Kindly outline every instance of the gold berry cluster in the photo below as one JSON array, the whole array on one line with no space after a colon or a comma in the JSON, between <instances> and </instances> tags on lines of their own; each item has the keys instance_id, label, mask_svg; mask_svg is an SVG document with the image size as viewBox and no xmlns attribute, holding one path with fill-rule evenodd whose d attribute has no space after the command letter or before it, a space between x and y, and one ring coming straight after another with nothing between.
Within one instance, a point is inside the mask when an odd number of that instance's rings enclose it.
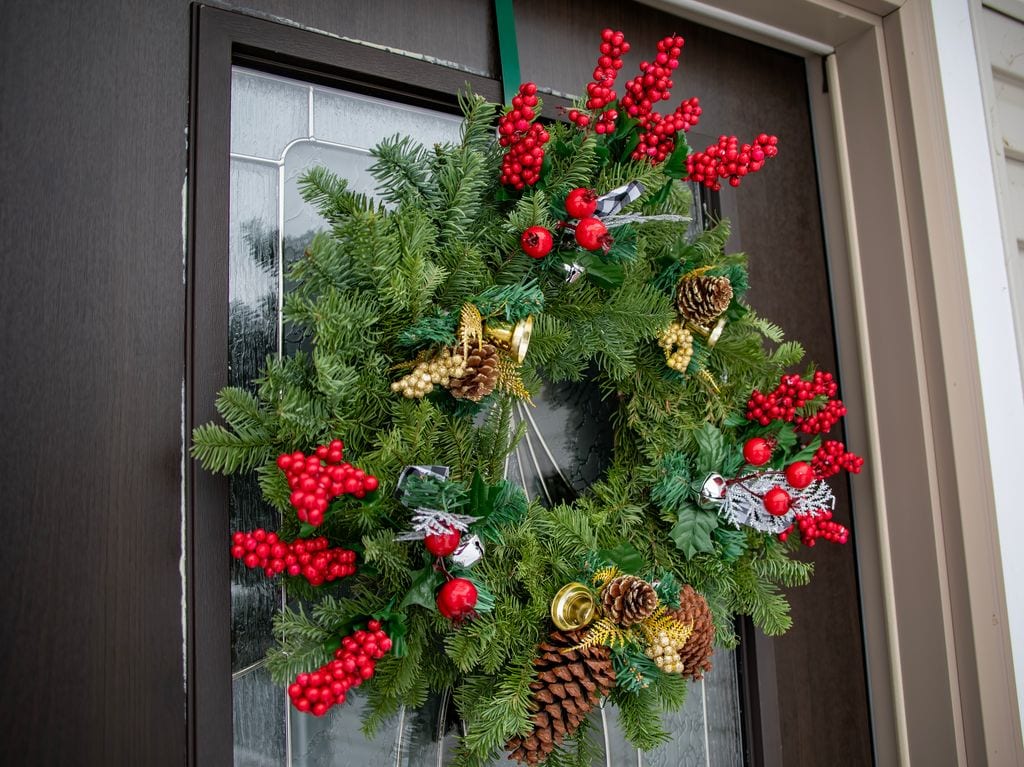
<instances>
[{"instance_id":1,"label":"gold berry cluster","mask_svg":"<svg viewBox=\"0 0 1024 767\"><path fill-rule=\"evenodd\" d=\"M664 350L667 366L681 373L685 373L693 354L693 337L690 331L684 327L682 323L677 321L670 324L666 330L661 333L658 340L659 346Z\"/></svg>"},{"instance_id":2,"label":"gold berry cluster","mask_svg":"<svg viewBox=\"0 0 1024 767\"><path fill-rule=\"evenodd\" d=\"M448 349L444 349L435 357L418 363L410 373L391 384L391 390L396 393L400 391L405 398L421 398L427 395L436 384L446 388L452 380L461 378L466 372L465 358L460 354L453 354Z\"/></svg>"},{"instance_id":3,"label":"gold berry cluster","mask_svg":"<svg viewBox=\"0 0 1024 767\"><path fill-rule=\"evenodd\" d=\"M648 658L652 659L659 669L666 673L683 673L683 663L674 641L667 632L662 631L655 636L646 649L646 654Z\"/></svg>"}]
</instances>

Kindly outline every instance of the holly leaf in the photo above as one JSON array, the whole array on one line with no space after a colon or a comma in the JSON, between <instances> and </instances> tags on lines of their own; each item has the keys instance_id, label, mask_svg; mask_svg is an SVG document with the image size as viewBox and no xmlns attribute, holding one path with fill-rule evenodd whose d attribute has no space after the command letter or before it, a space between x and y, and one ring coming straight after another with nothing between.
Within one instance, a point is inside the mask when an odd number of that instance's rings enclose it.
<instances>
[{"instance_id":1,"label":"holly leaf","mask_svg":"<svg viewBox=\"0 0 1024 767\"><path fill-rule=\"evenodd\" d=\"M816 436L806 445L799 451L792 456L786 463L789 464L802 461L805 462L810 462L821 445L821 436Z\"/></svg>"},{"instance_id":2,"label":"holly leaf","mask_svg":"<svg viewBox=\"0 0 1024 767\"><path fill-rule=\"evenodd\" d=\"M662 166L664 172L670 179L683 179L687 174L686 160L690 152L690 148L686 140L684 133L678 132L675 138L676 144L673 151Z\"/></svg>"},{"instance_id":3,"label":"holly leaf","mask_svg":"<svg viewBox=\"0 0 1024 767\"><path fill-rule=\"evenodd\" d=\"M721 468L725 458L725 450L722 432L716 426L706 422L703 427L694 434L698 447L697 467L700 473L707 473L717 471Z\"/></svg>"},{"instance_id":4,"label":"holly leaf","mask_svg":"<svg viewBox=\"0 0 1024 767\"><path fill-rule=\"evenodd\" d=\"M469 494L469 513L484 520L490 516L494 510L496 501L501 491L500 486L493 486L486 483L479 471L475 471L471 482Z\"/></svg>"},{"instance_id":5,"label":"holly leaf","mask_svg":"<svg viewBox=\"0 0 1024 767\"><path fill-rule=\"evenodd\" d=\"M617 546L609 549L602 549L598 551L598 556L616 566L626 574L637 574L645 566L645 562L640 552L627 541Z\"/></svg>"},{"instance_id":6,"label":"holly leaf","mask_svg":"<svg viewBox=\"0 0 1024 767\"><path fill-rule=\"evenodd\" d=\"M300 526L299 531L299 538L308 538L314 536L318 529L317 527L312 525L307 522L303 522Z\"/></svg>"},{"instance_id":7,"label":"holly leaf","mask_svg":"<svg viewBox=\"0 0 1024 767\"><path fill-rule=\"evenodd\" d=\"M432 565L428 565L415 573L410 589L399 604L399 609L414 605L418 605L437 612L435 593L444 581L442 575L434 569Z\"/></svg>"},{"instance_id":8,"label":"holly leaf","mask_svg":"<svg viewBox=\"0 0 1024 767\"><path fill-rule=\"evenodd\" d=\"M673 527L669 534L675 544L685 555L688 560L700 552L709 553L714 551L711 535L718 525L718 518L717 514L703 510L691 503L684 503L680 509L677 522Z\"/></svg>"},{"instance_id":9,"label":"holly leaf","mask_svg":"<svg viewBox=\"0 0 1024 767\"><path fill-rule=\"evenodd\" d=\"M622 264L604 261L591 254L585 254L579 258L579 262L586 270L588 278L597 286L607 290L613 290L621 286L624 280L624 270Z\"/></svg>"}]
</instances>

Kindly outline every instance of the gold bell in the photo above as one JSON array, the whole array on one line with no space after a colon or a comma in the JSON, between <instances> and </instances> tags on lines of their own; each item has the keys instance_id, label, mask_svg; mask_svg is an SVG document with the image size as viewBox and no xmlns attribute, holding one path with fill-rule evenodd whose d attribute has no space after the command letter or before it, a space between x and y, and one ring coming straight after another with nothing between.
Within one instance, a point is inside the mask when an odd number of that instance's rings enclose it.
<instances>
[{"instance_id":1,"label":"gold bell","mask_svg":"<svg viewBox=\"0 0 1024 767\"><path fill-rule=\"evenodd\" d=\"M507 351L514 357L517 363L522 363L526 355L532 333L533 317L529 316L514 325L508 323L488 322L484 329L484 335L498 346Z\"/></svg>"},{"instance_id":2,"label":"gold bell","mask_svg":"<svg viewBox=\"0 0 1024 767\"><path fill-rule=\"evenodd\" d=\"M711 348L715 346L722 334L727 321L725 317L720 317L711 329L689 321L686 324L687 329L698 334L704 338L708 347Z\"/></svg>"},{"instance_id":3,"label":"gold bell","mask_svg":"<svg viewBox=\"0 0 1024 767\"><path fill-rule=\"evenodd\" d=\"M556 627L561 630L570 631L582 628L590 624L594 619L596 608L596 604L593 594L587 586L578 582L572 582L562 587L553 598L551 606L551 617Z\"/></svg>"}]
</instances>

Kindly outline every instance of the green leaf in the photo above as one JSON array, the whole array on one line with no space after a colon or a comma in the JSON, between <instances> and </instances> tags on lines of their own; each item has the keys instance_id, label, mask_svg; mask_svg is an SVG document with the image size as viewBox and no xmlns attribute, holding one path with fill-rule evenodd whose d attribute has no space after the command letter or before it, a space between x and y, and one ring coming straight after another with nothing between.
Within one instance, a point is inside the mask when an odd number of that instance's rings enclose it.
<instances>
[{"instance_id":1,"label":"green leaf","mask_svg":"<svg viewBox=\"0 0 1024 767\"><path fill-rule=\"evenodd\" d=\"M637 574L645 565L645 560L639 551L631 543L625 542L613 548L599 550L598 555L603 559L613 564L627 574Z\"/></svg>"},{"instance_id":2,"label":"green leaf","mask_svg":"<svg viewBox=\"0 0 1024 767\"><path fill-rule=\"evenodd\" d=\"M821 437L817 436L809 442L809 443L787 460L787 464L803 461L804 462L810 462L821 445Z\"/></svg>"},{"instance_id":3,"label":"green leaf","mask_svg":"<svg viewBox=\"0 0 1024 767\"><path fill-rule=\"evenodd\" d=\"M585 254L577 260L586 270L588 278L596 285L607 290L613 290L621 286L624 280L624 270L622 264L611 262L607 262L592 254Z\"/></svg>"},{"instance_id":4,"label":"green leaf","mask_svg":"<svg viewBox=\"0 0 1024 767\"><path fill-rule=\"evenodd\" d=\"M705 423L702 428L693 434L698 446L698 456L697 465L699 473L706 473L720 470L725 458L725 450L722 432L710 423Z\"/></svg>"},{"instance_id":5,"label":"green leaf","mask_svg":"<svg viewBox=\"0 0 1024 767\"><path fill-rule=\"evenodd\" d=\"M710 553L714 550L711 534L718 525L718 516L713 512L705 511L693 504L687 503L682 505L678 514L678 520L669 533L671 538L688 559L699 553Z\"/></svg>"},{"instance_id":6,"label":"green leaf","mask_svg":"<svg viewBox=\"0 0 1024 767\"><path fill-rule=\"evenodd\" d=\"M434 569L432 565L428 564L416 573L413 579L412 586L399 605L399 609L413 605L418 605L433 611L437 611L435 595L435 591L440 587L444 580L442 575Z\"/></svg>"},{"instance_id":7,"label":"green leaf","mask_svg":"<svg viewBox=\"0 0 1024 767\"><path fill-rule=\"evenodd\" d=\"M678 132L675 137L676 143L675 147L672 153L662 166L663 171L670 179L683 179L687 174L686 159L690 152L690 148L687 143L685 136L682 132Z\"/></svg>"},{"instance_id":8,"label":"green leaf","mask_svg":"<svg viewBox=\"0 0 1024 767\"><path fill-rule=\"evenodd\" d=\"M728 527L720 527L713 531L714 540L720 545L722 557L729 562L736 560L747 550L746 535L743 531Z\"/></svg>"}]
</instances>

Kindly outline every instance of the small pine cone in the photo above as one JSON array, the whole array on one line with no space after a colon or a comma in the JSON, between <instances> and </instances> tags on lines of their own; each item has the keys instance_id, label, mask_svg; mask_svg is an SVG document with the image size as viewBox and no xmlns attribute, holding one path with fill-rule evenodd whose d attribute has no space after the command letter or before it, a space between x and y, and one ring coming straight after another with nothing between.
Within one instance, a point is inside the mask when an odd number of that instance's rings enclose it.
<instances>
[{"instance_id":1,"label":"small pine cone","mask_svg":"<svg viewBox=\"0 0 1024 767\"><path fill-rule=\"evenodd\" d=\"M498 380L499 368L498 349L489 343L484 342L471 347L465 361L465 374L458 378L453 378L449 384L450 391L456 398L467 399L478 402L491 393L494 389Z\"/></svg>"},{"instance_id":2,"label":"small pine cone","mask_svg":"<svg viewBox=\"0 0 1024 767\"><path fill-rule=\"evenodd\" d=\"M641 578L630 575L623 575L610 580L601 592L602 604L606 615L623 627L628 627L640 622L652 614L658 604L657 595L652 585Z\"/></svg>"},{"instance_id":3,"label":"small pine cone","mask_svg":"<svg viewBox=\"0 0 1024 767\"><path fill-rule=\"evenodd\" d=\"M569 650L583 639L582 632L566 632L554 631L538 648L538 658L533 662L537 678L529 685L532 692L530 704L533 726L532 732L526 736L513 736L506 744L511 759L533 765L542 763L557 746L577 729L590 711L615 685L615 673L609 648L597 646L576 650Z\"/></svg>"},{"instance_id":4,"label":"small pine cone","mask_svg":"<svg viewBox=\"0 0 1024 767\"><path fill-rule=\"evenodd\" d=\"M689 585L685 585L680 591L680 608L668 612L680 622L694 625L692 633L683 647L677 648L682 664L682 675L697 680L703 679L703 674L710 671L712 667L711 660L715 635L712 615L705 599Z\"/></svg>"},{"instance_id":5,"label":"small pine cone","mask_svg":"<svg viewBox=\"0 0 1024 767\"><path fill-rule=\"evenodd\" d=\"M713 321L727 309L733 297L733 291L729 278L701 275L684 278L680 283L677 294L677 309L689 320L699 325L705 325Z\"/></svg>"}]
</instances>

